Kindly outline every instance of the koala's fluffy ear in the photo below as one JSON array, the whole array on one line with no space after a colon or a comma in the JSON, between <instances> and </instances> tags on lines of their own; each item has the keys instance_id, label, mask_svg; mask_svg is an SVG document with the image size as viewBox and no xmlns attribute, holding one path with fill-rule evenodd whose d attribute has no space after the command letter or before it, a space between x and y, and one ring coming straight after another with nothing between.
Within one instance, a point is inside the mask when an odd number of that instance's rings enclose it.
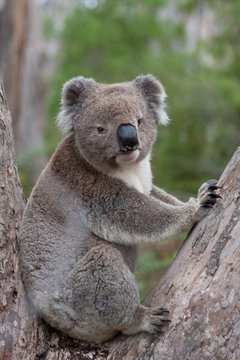
<instances>
[{"instance_id":1,"label":"koala's fluffy ear","mask_svg":"<svg viewBox=\"0 0 240 360\"><path fill-rule=\"evenodd\" d=\"M74 110L75 106L81 107L84 101L89 94L89 90L94 86L96 86L96 82L90 78L88 79L80 76L69 80L63 85L62 92L61 102L62 108L56 120L58 126L62 133L65 134L73 130ZM79 113L80 108L77 112Z\"/></svg>"},{"instance_id":2,"label":"koala's fluffy ear","mask_svg":"<svg viewBox=\"0 0 240 360\"><path fill-rule=\"evenodd\" d=\"M153 110L154 114L155 114L156 122L161 124L166 125L169 123L169 119L165 111L165 105L164 101L166 97L167 96L163 87L161 83L153 76L149 74L144 76L142 75L137 77L134 81L137 86L141 89L148 102L149 107Z\"/></svg>"}]
</instances>

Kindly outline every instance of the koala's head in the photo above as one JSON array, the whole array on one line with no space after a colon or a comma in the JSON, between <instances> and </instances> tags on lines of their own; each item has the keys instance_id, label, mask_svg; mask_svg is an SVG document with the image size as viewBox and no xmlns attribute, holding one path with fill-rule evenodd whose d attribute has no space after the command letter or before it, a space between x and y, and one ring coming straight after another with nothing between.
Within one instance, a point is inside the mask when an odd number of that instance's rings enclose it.
<instances>
[{"instance_id":1,"label":"koala's head","mask_svg":"<svg viewBox=\"0 0 240 360\"><path fill-rule=\"evenodd\" d=\"M92 79L88 79L81 77L77 77L70 80L64 85L62 92L62 109L57 119L58 124L63 133L73 132L79 152L86 161L99 170L106 171L115 167L124 166L134 162L140 161L150 153L156 138L157 130L157 125L160 123L164 125L168 124L168 117L164 110L164 100L166 95L162 85L151 75L139 76L131 82L122 83L109 85L97 83Z\"/></svg>"}]
</instances>

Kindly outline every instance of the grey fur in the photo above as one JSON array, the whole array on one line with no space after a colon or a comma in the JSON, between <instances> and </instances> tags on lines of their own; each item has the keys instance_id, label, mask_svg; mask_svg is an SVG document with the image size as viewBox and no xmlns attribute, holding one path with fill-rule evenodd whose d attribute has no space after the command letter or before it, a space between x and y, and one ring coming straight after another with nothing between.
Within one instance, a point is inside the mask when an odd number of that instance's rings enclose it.
<instances>
[{"instance_id":1,"label":"grey fur","mask_svg":"<svg viewBox=\"0 0 240 360\"><path fill-rule=\"evenodd\" d=\"M133 273L137 258L137 246L142 243L154 243L186 230L208 213L209 209L202 206L209 201L208 183L202 186L197 198L184 203L152 185L149 161L151 150L156 138L158 123L166 124L167 118L164 109L165 93L161 84L151 75L137 77L133 82L110 85L98 84L93 80L80 77L68 81L63 87L62 100L62 109L58 118L58 123L64 132L72 131L61 143L40 177L30 196L23 218L20 234L20 258L24 284L30 298L39 312L49 324L75 338L96 343L102 342L110 338L120 331L126 334L133 334L143 331L154 333L166 320L166 312L160 308L146 308L140 304ZM126 162L122 160L125 155L120 154L116 132L120 124L132 124L137 130L140 144L134 159ZM103 128L106 133L99 133Z\"/></svg>"}]
</instances>

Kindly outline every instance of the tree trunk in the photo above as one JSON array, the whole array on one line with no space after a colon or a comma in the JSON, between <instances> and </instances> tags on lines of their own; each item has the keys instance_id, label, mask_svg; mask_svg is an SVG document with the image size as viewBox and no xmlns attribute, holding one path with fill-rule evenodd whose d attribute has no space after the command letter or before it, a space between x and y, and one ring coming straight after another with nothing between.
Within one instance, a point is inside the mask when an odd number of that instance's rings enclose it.
<instances>
[{"instance_id":1,"label":"tree trunk","mask_svg":"<svg viewBox=\"0 0 240 360\"><path fill-rule=\"evenodd\" d=\"M19 225L25 204L25 200L19 180L15 158L10 116L2 86L0 90L0 153L1 157L0 190L0 297L0 359L9 360L31 360L35 359L54 360L96 359L121 360L151 359L197 360L204 359L219 360L223 359L240 360L240 301L239 288L240 266L240 248L239 244L240 234L240 147L236 152L224 172L219 182L223 199L215 208L206 219L202 220L191 232L176 257L171 267L145 300L145 305L168 307L171 313L171 323L161 335L140 334L133 337L119 336L107 343L99 346L90 345L69 338L44 323L28 305L20 277L18 263L17 240Z\"/></svg>"},{"instance_id":2,"label":"tree trunk","mask_svg":"<svg viewBox=\"0 0 240 360\"><path fill-rule=\"evenodd\" d=\"M1 83L0 92L0 157L1 161L0 184L0 280L0 359L8 359L21 358L21 352L19 348L24 345L26 337L24 333L29 325L28 319L25 316L25 298L20 276L18 264L17 235L23 211L25 204L25 200L19 179L14 152L14 145L10 114L8 110L5 96L3 92L3 88Z\"/></svg>"},{"instance_id":3,"label":"tree trunk","mask_svg":"<svg viewBox=\"0 0 240 360\"><path fill-rule=\"evenodd\" d=\"M0 8L0 72L4 79L4 84L8 100L12 115L14 135L16 140L17 134L17 119L19 115L20 106L21 98L20 100L21 88L22 71L24 56L24 50L26 43L26 30L27 8L27 0L2 0Z\"/></svg>"}]
</instances>

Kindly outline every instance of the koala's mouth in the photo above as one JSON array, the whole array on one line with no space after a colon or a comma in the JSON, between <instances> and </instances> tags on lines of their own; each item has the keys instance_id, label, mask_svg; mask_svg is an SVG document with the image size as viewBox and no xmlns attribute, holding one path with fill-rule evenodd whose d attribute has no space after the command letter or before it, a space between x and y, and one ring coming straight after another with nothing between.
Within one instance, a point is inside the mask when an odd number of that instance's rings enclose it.
<instances>
[{"instance_id":1,"label":"koala's mouth","mask_svg":"<svg viewBox=\"0 0 240 360\"><path fill-rule=\"evenodd\" d=\"M136 161L140 153L138 148L137 147L133 150L124 149L124 151L120 149L120 151L116 156L116 162L119 163L130 163Z\"/></svg>"}]
</instances>

